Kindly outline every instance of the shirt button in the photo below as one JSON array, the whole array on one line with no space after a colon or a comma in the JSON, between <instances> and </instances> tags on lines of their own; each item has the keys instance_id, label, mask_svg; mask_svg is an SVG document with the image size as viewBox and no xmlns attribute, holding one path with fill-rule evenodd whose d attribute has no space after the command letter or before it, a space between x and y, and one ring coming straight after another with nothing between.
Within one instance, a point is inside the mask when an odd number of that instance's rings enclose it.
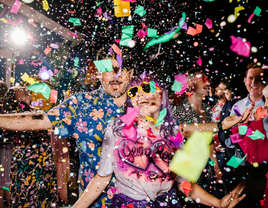
<instances>
[{"instance_id":1,"label":"shirt button","mask_svg":"<svg viewBox=\"0 0 268 208\"><path fill-rule=\"evenodd\" d=\"M120 113L120 110L118 109L115 111L118 113Z\"/></svg>"}]
</instances>

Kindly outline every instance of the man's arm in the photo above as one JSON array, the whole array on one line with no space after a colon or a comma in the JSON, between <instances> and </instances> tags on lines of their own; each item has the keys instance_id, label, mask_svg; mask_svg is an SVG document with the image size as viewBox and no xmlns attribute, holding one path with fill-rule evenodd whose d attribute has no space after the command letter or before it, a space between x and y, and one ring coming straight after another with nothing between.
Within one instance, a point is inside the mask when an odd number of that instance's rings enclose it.
<instances>
[{"instance_id":1,"label":"man's arm","mask_svg":"<svg viewBox=\"0 0 268 208\"><path fill-rule=\"evenodd\" d=\"M49 119L46 114L42 112L43 113L28 113L8 114L0 114L0 128L10 130L19 131L38 130L42 130L51 129L52 125Z\"/></svg>"},{"instance_id":2,"label":"man's arm","mask_svg":"<svg viewBox=\"0 0 268 208\"><path fill-rule=\"evenodd\" d=\"M189 124L181 124L179 127L179 129L184 136L186 137L190 137L193 132L196 131L204 131L217 132L219 131L218 127L218 123L205 123L199 124L195 123L191 123ZM243 118L244 117L231 116L230 116L226 118L221 122L222 126L222 129L225 130L230 128L240 122ZM246 115L243 116L245 117Z\"/></svg>"}]
</instances>

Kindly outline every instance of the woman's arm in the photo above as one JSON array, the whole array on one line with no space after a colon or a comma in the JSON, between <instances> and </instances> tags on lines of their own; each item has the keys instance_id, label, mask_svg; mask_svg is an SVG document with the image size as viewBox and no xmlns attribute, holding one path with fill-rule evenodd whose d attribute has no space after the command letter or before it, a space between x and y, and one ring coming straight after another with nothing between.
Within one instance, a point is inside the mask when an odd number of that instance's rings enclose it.
<instances>
[{"instance_id":1,"label":"woman's arm","mask_svg":"<svg viewBox=\"0 0 268 208\"><path fill-rule=\"evenodd\" d=\"M99 196L109 183L111 179L112 175L107 176L103 177L97 174L96 174L92 180L90 182L82 195L78 200L73 207L74 208L88 208Z\"/></svg>"},{"instance_id":2,"label":"woman's arm","mask_svg":"<svg viewBox=\"0 0 268 208\"><path fill-rule=\"evenodd\" d=\"M9 114L4 114L0 115L0 128L10 130L18 131L37 130L42 130L51 129L52 125L49 119L46 114L42 112L43 113L29 113Z\"/></svg>"}]
</instances>

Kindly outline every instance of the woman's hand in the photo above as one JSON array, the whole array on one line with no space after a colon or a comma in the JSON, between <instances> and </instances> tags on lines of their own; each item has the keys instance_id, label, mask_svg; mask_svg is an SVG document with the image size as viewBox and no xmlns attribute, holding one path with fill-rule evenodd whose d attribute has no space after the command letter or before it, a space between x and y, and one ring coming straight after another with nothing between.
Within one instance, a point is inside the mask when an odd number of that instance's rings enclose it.
<instances>
[{"instance_id":1,"label":"woman's hand","mask_svg":"<svg viewBox=\"0 0 268 208\"><path fill-rule=\"evenodd\" d=\"M231 192L220 200L220 207L223 208L231 208L235 206L238 203L245 198L246 195L245 194L241 196L240 195L245 187L244 183L242 182L240 182Z\"/></svg>"}]
</instances>

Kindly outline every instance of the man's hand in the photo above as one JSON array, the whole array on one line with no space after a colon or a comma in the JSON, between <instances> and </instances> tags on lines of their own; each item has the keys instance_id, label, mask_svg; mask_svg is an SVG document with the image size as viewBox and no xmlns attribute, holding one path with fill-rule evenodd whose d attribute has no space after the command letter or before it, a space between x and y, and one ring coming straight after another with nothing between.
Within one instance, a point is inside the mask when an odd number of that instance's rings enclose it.
<instances>
[{"instance_id":1,"label":"man's hand","mask_svg":"<svg viewBox=\"0 0 268 208\"><path fill-rule=\"evenodd\" d=\"M222 129L225 130L229 129L240 122L242 122L240 121L244 118L243 117L239 117L234 115L230 115L232 116L227 117L221 122L222 126Z\"/></svg>"}]
</instances>

